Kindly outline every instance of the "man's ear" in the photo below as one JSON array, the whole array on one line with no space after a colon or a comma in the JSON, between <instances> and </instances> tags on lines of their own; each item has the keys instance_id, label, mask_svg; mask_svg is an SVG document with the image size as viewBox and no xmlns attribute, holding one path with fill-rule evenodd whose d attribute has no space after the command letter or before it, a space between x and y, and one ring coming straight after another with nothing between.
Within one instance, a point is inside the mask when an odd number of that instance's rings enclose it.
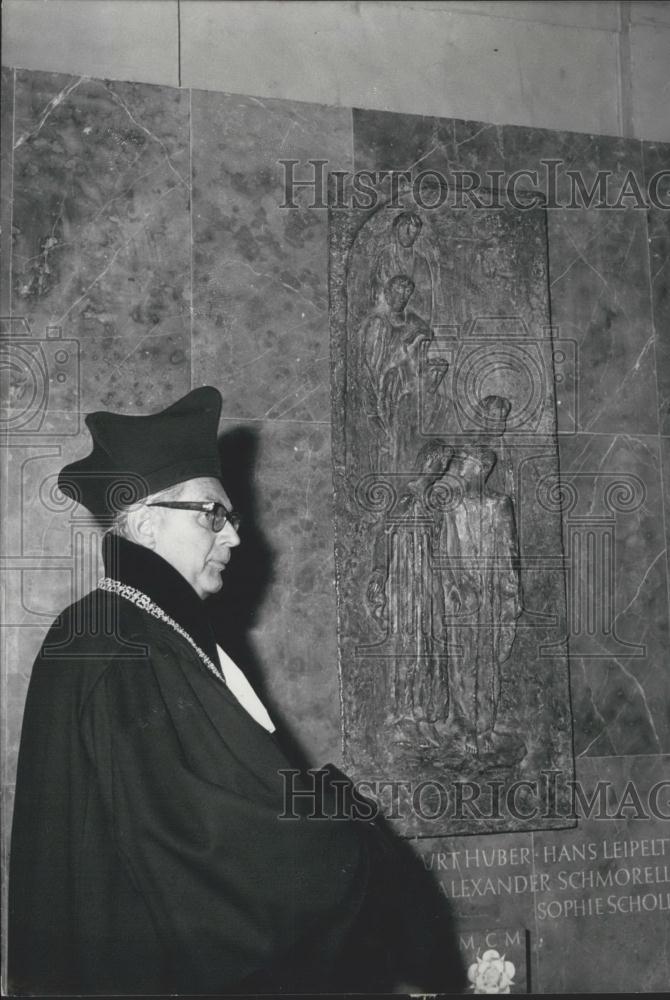
<instances>
[{"instance_id":1,"label":"man's ear","mask_svg":"<svg viewBox=\"0 0 670 1000\"><path fill-rule=\"evenodd\" d=\"M156 546L156 538L157 518L155 517L156 511L144 505L135 510L128 513L127 522L128 528L132 541L154 550Z\"/></svg>"}]
</instances>

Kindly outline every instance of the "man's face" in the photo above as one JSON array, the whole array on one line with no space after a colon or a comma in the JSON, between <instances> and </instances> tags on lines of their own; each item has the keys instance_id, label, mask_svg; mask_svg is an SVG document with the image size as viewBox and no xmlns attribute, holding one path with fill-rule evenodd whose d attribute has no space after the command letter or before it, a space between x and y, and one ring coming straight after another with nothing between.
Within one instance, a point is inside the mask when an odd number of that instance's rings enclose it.
<instances>
[{"instance_id":1,"label":"man's face","mask_svg":"<svg viewBox=\"0 0 670 1000\"><path fill-rule=\"evenodd\" d=\"M228 520L220 532L216 533L210 528L211 518L206 513L192 510L177 510L157 507L153 509L155 518L155 551L176 569L191 585L201 599L217 592L222 586L221 574L230 558L230 550L240 543L239 535ZM184 484L178 499L182 501L216 501L231 509L231 502L218 479L202 477L190 480Z\"/></svg>"}]
</instances>

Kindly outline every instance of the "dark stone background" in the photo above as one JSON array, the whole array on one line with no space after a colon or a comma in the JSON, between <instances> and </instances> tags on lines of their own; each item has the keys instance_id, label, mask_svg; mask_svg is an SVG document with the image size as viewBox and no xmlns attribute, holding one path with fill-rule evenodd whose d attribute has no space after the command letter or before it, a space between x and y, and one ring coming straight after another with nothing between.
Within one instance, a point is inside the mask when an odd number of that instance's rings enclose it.
<instances>
[{"instance_id":1,"label":"dark stone background","mask_svg":"<svg viewBox=\"0 0 670 1000\"><path fill-rule=\"evenodd\" d=\"M276 716L284 720L311 761L340 760L340 707L336 643L330 438L327 222L324 210L284 211L280 158L327 158L332 169L421 166L511 170L538 167L540 158L559 157L589 176L606 167L621 179L631 167L640 179L670 162L670 146L633 140L347 109L18 70L3 73L2 315L27 320L34 340L44 341L49 324L79 346L78 378L72 344L65 383L52 383L47 417L37 432L15 436L3 450L3 756L4 852L6 847L23 700L32 660L52 616L91 580L75 580L70 515L48 490L59 467L90 447L78 416L100 407L140 413L160 408L195 385L213 383L223 392L222 447L231 497L249 512L243 544L236 553L223 598L236 611L221 628L231 650L257 677ZM590 783L601 775L622 788L632 774L643 790L666 773L670 746L667 541L670 537L670 367L669 285L670 234L667 212L549 211L549 259L552 320L580 344L578 433L559 438L562 475L579 483L580 500L590 512L597 508L602 473L634 473L645 485L645 503L631 514L616 514L616 632L622 640L645 645L644 657L572 658L571 682L577 776ZM668 983L667 913L542 921L533 894L455 901L464 928L521 927L530 932L530 985L536 992L664 989ZM517 845L530 847L534 867L545 841L668 836L667 821L591 820L576 830L422 841L419 851ZM54 345L41 354L53 366Z\"/></svg>"}]
</instances>

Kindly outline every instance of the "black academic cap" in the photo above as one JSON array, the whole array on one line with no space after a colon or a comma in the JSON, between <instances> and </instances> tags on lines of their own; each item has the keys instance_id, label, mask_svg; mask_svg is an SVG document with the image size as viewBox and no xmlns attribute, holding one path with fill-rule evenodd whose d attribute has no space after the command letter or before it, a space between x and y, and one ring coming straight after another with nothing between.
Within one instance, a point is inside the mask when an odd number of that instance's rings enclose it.
<instances>
[{"instance_id":1,"label":"black academic cap","mask_svg":"<svg viewBox=\"0 0 670 1000\"><path fill-rule=\"evenodd\" d=\"M93 450L87 457L64 467L58 476L58 486L64 494L80 503L98 517L107 517L148 495L193 478L204 477L221 478L220 462L217 444L217 432L222 403L220 392L210 385L193 390L162 411L144 416L127 415L98 411L87 416L85 421L93 439Z\"/></svg>"}]
</instances>

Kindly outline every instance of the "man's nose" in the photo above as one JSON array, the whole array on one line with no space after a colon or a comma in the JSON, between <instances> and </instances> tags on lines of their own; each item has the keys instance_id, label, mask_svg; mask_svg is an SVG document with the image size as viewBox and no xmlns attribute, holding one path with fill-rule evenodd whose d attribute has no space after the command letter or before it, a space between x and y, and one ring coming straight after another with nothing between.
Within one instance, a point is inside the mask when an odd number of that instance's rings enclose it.
<instances>
[{"instance_id":1,"label":"man's nose","mask_svg":"<svg viewBox=\"0 0 670 1000\"><path fill-rule=\"evenodd\" d=\"M230 521L227 521L223 528L217 534L217 542L230 548L238 546L241 540L239 534Z\"/></svg>"}]
</instances>

